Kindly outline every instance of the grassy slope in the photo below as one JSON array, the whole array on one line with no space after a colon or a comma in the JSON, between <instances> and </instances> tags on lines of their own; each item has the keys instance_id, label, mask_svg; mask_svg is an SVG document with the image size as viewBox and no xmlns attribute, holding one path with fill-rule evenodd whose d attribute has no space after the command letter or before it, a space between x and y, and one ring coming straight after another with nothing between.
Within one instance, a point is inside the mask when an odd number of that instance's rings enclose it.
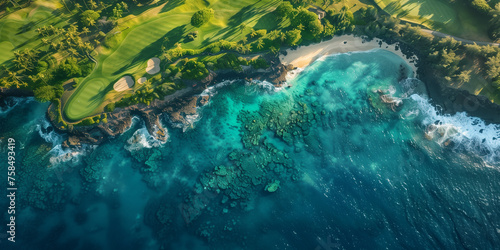
<instances>
[{"instance_id":1,"label":"grassy slope","mask_svg":"<svg viewBox=\"0 0 500 250\"><path fill-rule=\"evenodd\" d=\"M0 65L3 64L8 63L14 58L14 51L18 50L22 50L26 48L39 48L43 45L37 35L36 28L51 24L56 27L60 27L67 25L66 18L61 17L58 8L60 7L58 3L54 3L58 1L37 1L29 7L17 11L7 16L0 19Z\"/></svg>"},{"instance_id":2,"label":"grassy slope","mask_svg":"<svg viewBox=\"0 0 500 250\"><path fill-rule=\"evenodd\" d=\"M199 37L194 41L183 45L184 48L199 48L211 42L223 39L230 40L239 40L250 31L247 27L244 32L240 32L237 26L242 22L249 27L262 28L274 28L269 25L270 12L279 4L279 0L271 0L256 2L251 0L237 1L221 0L209 1L209 7L215 9L215 17L210 23L196 29L190 25L190 18L194 12L207 6L205 1L197 0L188 0L183 4L165 12L166 4L125 19L120 25L122 32L116 36L117 41L121 41L115 49L103 49L97 59L99 64L95 71L85 79L64 106L64 113L69 120L78 120L101 111L103 103L107 96L112 96L116 94L111 88L115 81L127 74L137 76L144 75L147 60L160 54L160 47L164 38L167 37L171 43L179 41L188 33L195 30L199 31Z\"/></svg>"},{"instance_id":3,"label":"grassy slope","mask_svg":"<svg viewBox=\"0 0 500 250\"><path fill-rule=\"evenodd\" d=\"M444 0L400 0L402 9L410 11L408 15L401 19L424 25L431 29L440 31L449 34L472 40L491 41L487 34L487 25L488 19L483 16L475 14L465 5L457 2L452 4ZM394 7L394 3L399 2L392 0L374 0L374 3L389 14L396 15L402 10Z\"/></svg>"}]
</instances>

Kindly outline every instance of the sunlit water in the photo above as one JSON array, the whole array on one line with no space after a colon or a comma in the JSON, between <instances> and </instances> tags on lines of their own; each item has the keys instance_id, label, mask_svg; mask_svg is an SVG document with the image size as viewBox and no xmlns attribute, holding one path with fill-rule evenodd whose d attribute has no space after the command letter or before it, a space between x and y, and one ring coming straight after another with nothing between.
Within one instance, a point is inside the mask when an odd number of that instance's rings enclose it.
<instances>
[{"instance_id":1,"label":"sunlit water","mask_svg":"<svg viewBox=\"0 0 500 250\"><path fill-rule=\"evenodd\" d=\"M193 125L180 128L163 117L169 132L169 141L163 145L151 138L140 119L135 118L131 129L121 136L96 148L88 147L76 152L61 149L59 143L67 136L52 131L45 118L47 105L15 98L0 114L2 144L9 136L17 139L18 211L16 243L11 245L2 237L0 244L18 249L159 249L273 249L494 248L500 245L499 127L462 114L442 116L419 91L423 86L399 57L387 51L377 50L368 52L333 55L313 63L280 90L267 83L224 82L201 94L212 96L209 104L199 110L199 117L193 117ZM276 192L267 192L267 185L277 181L280 185ZM234 179L221 179L231 175L221 174L220 166L233 172ZM5 162L6 153L2 152L0 159ZM6 170L0 176L6 180Z\"/></svg>"}]
</instances>

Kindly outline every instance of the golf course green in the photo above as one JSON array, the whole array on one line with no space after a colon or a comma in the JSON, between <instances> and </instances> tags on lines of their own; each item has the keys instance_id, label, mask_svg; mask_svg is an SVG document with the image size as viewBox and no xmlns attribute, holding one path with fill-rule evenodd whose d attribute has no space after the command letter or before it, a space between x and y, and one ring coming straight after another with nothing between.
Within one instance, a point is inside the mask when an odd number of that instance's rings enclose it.
<instances>
[{"instance_id":1,"label":"golf course green","mask_svg":"<svg viewBox=\"0 0 500 250\"><path fill-rule=\"evenodd\" d=\"M250 32L250 27L267 28L266 22L259 22L263 17L271 12L280 2L279 0L257 2L248 0L240 1L216 0L218 1L188 1L176 7L165 12L160 11L166 6L165 4L158 6L159 11L151 9L119 24L120 31L115 34L118 46L102 49L96 58L98 65L93 72L82 81L63 107L63 113L66 120L75 122L91 115L99 113L98 109L105 100L108 93L113 90L112 85L124 75L140 74L145 73L147 60L161 54L160 47L166 38L171 44L182 41L186 34L196 30L201 38L189 43L182 44L183 48L194 49L200 48L214 41L222 39L230 41L237 41ZM215 17L209 23L197 28L191 26L190 20L194 12L207 7L215 9ZM242 32L237 26L243 23L249 28Z\"/></svg>"}]
</instances>

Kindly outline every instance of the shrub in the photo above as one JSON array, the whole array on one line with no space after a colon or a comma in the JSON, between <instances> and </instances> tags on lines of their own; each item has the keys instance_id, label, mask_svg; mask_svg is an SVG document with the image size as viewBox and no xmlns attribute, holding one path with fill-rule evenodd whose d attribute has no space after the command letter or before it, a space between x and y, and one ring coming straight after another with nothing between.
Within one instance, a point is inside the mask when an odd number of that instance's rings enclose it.
<instances>
[{"instance_id":1,"label":"shrub","mask_svg":"<svg viewBox=\"0 0 500 250\"><path fill-rule=\"evenodd\" d=\"M220 52L220 48L216 46L215 46L211 48L210 52L215 54L216 53Z\"/></svg>"},{"instance_id":2,"label":"shrub","mask_svg":"<svg viewBox=\"0 0 500 250\"><path fill-rule=\"evenodd\" d=\"M116 106L116 104L112 102L112 103L107 104L104 109L106 112L113 112Z\"/></svg>"},{"instance_id":3,"label":"shrub","mask_svg":"<svg viewBox=\"0 0 500 250\"><path fill-rule=\"evenodd\" d=\"M251 61L250 64L256 69L262 69L270 67L266 60L261 57L260 57L256 59Z\"/></svg>"}]
</instances>

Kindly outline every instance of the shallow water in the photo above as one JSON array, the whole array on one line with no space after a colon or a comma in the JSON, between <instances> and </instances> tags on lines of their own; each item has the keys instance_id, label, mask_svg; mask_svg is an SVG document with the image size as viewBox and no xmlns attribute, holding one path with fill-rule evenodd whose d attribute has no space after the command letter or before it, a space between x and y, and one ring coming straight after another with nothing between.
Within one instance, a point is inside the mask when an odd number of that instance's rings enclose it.
<instances>
[{"instance_id":1,"label":"shallow water","mask_svg":"<svg viewBox=\"0 0 500 250\"><path fill-rule=\"evenodd\" d=\"M163 145L152 140L139 119L125 134L101 146L70 153L55 149L63 136L49 130L44 115L47 105L34 102L21 103L2 113L0 138L15 137L18 142L18 227L14 249L157 249L162 246L166 249L364 249L401 248L494 248L500 244L499 193L499 127L462 114L442 116L418 90L422 86L402 59L384 49L366 52L328 56L314 63L288 82L288 87L278 90L267 83L237 81L222 83L203 93L212 96L209 104L201 109L192 126L178 128L164 120L169 132L169 141ZM279 188L273 193L271 187L279 182ZM9 242L0 238L2 247ZM381 94L385 100L394 104L382 103Z\"/></svg>"}]
</instances>

